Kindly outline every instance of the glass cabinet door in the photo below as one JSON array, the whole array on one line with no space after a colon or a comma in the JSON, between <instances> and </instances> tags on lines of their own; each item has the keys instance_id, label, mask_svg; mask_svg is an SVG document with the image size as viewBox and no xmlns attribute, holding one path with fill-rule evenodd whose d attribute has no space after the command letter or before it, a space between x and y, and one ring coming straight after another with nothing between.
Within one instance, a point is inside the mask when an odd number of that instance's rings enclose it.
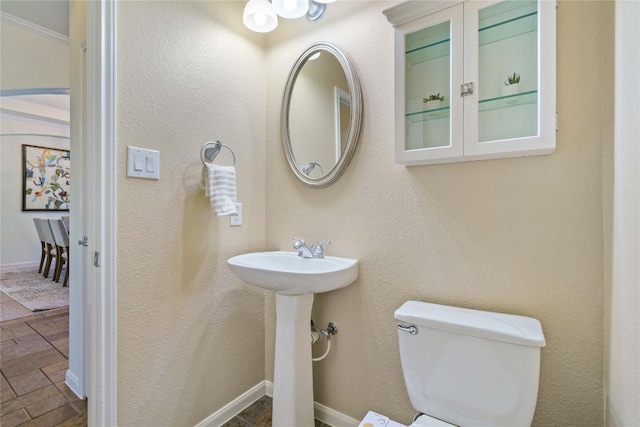
<instances>
[{"instance_id":1,"label":"glass cabinet door","mask_svg":"<svg viewBox=\"0 0 640 427\"><path fill-rule=\"evenodd\" d=\"M406 75L405 90L406 143L405 148L409 150L414 149L450 146L450 90L450 55L451 45L450 34L451 22L447 21L410 34L406 35L405 58Z\"/></svg>"},{"instance_id":2,"label":"glass cabinet door","mask_svg":"<svg viewBox=\"0 0 640 427\"><path fill-rule=\"evenodd\" d=\"M462 156L462 105L458 95L452 92L453 82L462 78L462 44L461 29L462 8L452 8L429 16L414 23L415 31L410 27L403 35L404 50L403 67L401 71L404 77L403 98L404 147L396 155L404 163L410 163L411 159L426 156L433 158Z\"/></svg>"},{"instance_id":3,"label":"glass cabinet door","mask_svg":"<svg viewBox=\"0 0 640 427\"><path fill-rule=\"evenodd\" d=\"M465 137L465 155L535 150L541 147L541 115L540 88L542 84L539 61L543 60L539 27L539 8L542 2L535 1L507 0L499 2L466 2L465 7L465 36L470 35L466 40L471 55L465 58L465 81L476 81L476 102L469 102L465 107L465 119L473 123Z\"/></svg>"},{"instance_id":4,"label":"glass cabinet door","mask_svg":"<svg viewBox=\"0 0 640 427\"><path fill-rule=\"evenodd\" d=\"M538 79L537 66L537 1L524 2L509 0L480 10L478 16L478 82L479 142L536 136L537 132Z\"/></svg>"}]
</instances>

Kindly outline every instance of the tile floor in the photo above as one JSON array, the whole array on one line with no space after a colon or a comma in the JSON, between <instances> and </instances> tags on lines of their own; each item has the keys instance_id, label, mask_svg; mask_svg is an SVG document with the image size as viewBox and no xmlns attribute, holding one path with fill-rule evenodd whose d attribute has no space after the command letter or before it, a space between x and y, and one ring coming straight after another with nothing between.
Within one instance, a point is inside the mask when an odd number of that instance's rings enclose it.
<instances>
[{"instance_id":1,"label":"tile floor","mask_svg":"<svg viewBox=\"0 0 640 427\"><path fill-rule=\"evenodd\" d=\"M0 426L7 427L21 426L30 427L51 427L55 426L72 427L87 426L86 400L80 400L64 383L65 374L68 367L68 326L69 320L68 307L41 313L0 323L0 385Z\"/></svg>"},{"instance_id":2,"label":"tile floor","mask_svg":"<svg viewBox=\"0 0 640 427\"><path fill-rule=\"evenodd\" d=\"M68 368L68 308L53 310L22 318L0 322L0 370L1 374L0 425L4 427L22 426L27 427L87 427L86 400L80 400L64 383L65 372ZM272 398L263 396L235 417L223 425L223 427L271 427ZM314 427L332 427L317 420Z\"/></svg>"},{"instance_id":3,"label":"tile floor","mask_svg":"<svg viewBox=\"0 0 640 427\"><path fill-rule=\"evenodd\" d=\"M271 427L272 423L272 399L267 396L263 396L235 417L223 425L222 427ZM317 420L315 422L315 427L332 427Z\"/></svg>"}]
</instances>

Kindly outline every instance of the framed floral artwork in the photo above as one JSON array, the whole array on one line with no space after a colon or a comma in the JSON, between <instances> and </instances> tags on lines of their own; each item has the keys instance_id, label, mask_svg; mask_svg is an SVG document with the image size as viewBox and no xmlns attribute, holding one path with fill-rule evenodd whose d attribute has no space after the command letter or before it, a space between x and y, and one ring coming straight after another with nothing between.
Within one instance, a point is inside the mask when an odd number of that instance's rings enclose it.
<instances>
[{"instance_id":1,"label":"framed floral artwork","mask_svg":"<svg viewBox=\"0 0 640 427\"><path fill-rule=\"evenodd\" d=\"M28 145L24 144L22 152L23 156L23 188L22 211L68 211L70 204L69 192L70 188L70 151L68 150Z\"/></svg>"}]
</instances>

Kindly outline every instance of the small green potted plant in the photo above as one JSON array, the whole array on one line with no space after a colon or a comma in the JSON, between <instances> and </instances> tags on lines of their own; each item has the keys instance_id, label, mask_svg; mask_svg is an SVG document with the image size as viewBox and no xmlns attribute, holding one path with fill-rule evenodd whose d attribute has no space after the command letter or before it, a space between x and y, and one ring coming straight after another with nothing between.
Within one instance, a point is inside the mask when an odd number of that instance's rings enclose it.
<instances>
[{"instance_id":1,"label":"small green potted plant","mask_svg":"<svg viewBox=\"0 0 640 427\"><path fill-rule=\"evenodd\" d=\"M506 81L504 81L504 86L502 86L502 95L504 96L516 94L521 91L520 84L520 75L514 72L513 75L508 75Z\"/></svg>"},{"instance_id":2,"label":"small green potted plant","mask_svg":"<svg viewBox=\"0 0 640 427\"><path fill-rule=\"evenodd\" d=\"M425 103L425 109L428 110L439 108L440 105L445 99L446 98L439 93L435 94L433 94L426 98L423 98L423 103Z\"/></svg>"}]
</instances>

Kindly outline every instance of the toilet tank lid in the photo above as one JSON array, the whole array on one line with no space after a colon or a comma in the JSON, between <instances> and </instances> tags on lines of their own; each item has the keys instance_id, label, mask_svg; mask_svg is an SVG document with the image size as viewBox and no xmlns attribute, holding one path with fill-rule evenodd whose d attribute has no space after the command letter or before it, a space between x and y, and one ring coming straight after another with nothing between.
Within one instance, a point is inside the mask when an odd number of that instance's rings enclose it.
<instances>
[{"instance_id":1,"label":"toilet tank lid","mask_svg":"<svg viewBox=\"0 0 640 427\"><path fill-rule=\"evenodd\" d=\"M401 307L397 309L394 315L397 320L415 325L467 335L528 346L537 347L542 347L546 345L541 325L537 319L518 315L491 312L441 305L416 301L407 301Z\"/></svg>"}]
</instances>

